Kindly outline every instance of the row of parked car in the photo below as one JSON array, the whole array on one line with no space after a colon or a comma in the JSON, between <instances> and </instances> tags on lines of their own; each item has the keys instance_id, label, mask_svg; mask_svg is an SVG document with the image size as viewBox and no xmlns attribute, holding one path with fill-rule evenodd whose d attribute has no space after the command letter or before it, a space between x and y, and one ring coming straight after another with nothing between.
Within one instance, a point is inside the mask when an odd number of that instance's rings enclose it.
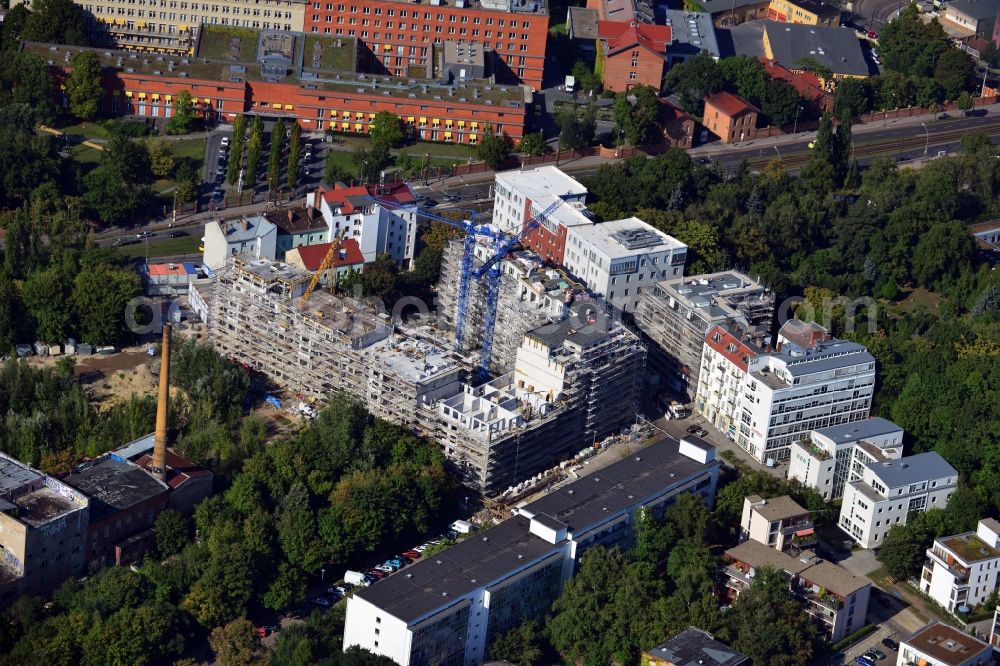
<instances>
[{"instance_id":1,"label":"row of parked car","mask_svg":"<svg viewBox=\"0 0 1000 666\"><path fill-rule=\"evenodd\" d=\"M374 566L362 572L349 571L345 573L345 583L362 586L369 586L410 564L421 557L426 550L433 545L437 545L446 540L454 540L463 532L453 528L433 539L412 548L386 560L382 563ZM456 521L463 528L469 524L464 521Z\"/></svg>"}]
</instances>

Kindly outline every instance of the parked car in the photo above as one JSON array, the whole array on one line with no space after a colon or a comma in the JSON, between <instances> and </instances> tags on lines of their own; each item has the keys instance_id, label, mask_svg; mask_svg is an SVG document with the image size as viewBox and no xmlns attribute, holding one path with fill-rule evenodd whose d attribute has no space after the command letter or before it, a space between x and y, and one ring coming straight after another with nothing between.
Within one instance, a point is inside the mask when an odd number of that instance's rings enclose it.
<instances>
[{"instance_id":1,"label":"parked car","mask_svg":"<svg viewBox=\"0 0 1000 666\"><path fill-rule=\"evenodd\" d=\"M226 137L223 137L220 143L220 148L222 149L226 149L229 147L230 143L230 139L227 135Z\"/></svg>"},{"instance_id":2,"label":"parked car","mask_svg":"<svg viewBox=\"0 0 1000 666\"><path fill-rule=\"evenodd\" d=\"M425 199L420 202L420 206L424 208L431 208L437 205L438 201L431 199Z\"/></svg>"},{"instance_id":3,"label":"parked car","mask_svg":"<svg viewBox=\"0 0 1000 666\"><path fill-rule=\"evenodd\" d=\"M136 238L141 239L143 239L155 235L151 232L147 231L143 231L136 234Z\"/></svg>"},{"instance_id":4,"label":"parked car","mask_svg":"<svg viewBox=\"0 0 1000 666\"><path fill-rule=\"evenodd\" d=\"M709 433L702 427L698 425L694 425L687 427L686 433L694 435L698 437L703 437Z\"/></svg>"},{"instance_id":5,"label":"parked car","mask_svg":"<svg viewBox=\"0 0 1000 666\"><path fill-rule=\"evenodd\" d=\"M421 554L427 549L428 545L429 544L423 544L413 548L413 551L419 554Z\"/></svg>"},{"instance_id":6,"label":"parked car","mask_svg":"<svg viewBox=\"0 0 1000 666\"><path fill-rule=\"evenodd\" d=\"M397 570L405 566L406 562L399 558L392 558L383 563L392 567Z\"/></svg>"},{"instance_id":7,"label":"parked car","mask_svg":"<svg viewBox=\"0 0 1000 666\"><path fill-rule=\"evenodd\" d=\"M863 655L855 657L855 663L861 666L875 666L875 662L871 659Z\"/></svg>"},{"instance_id":8,"label":"parked car","mask_svg":"<svg viewBox=\"0 0 1000 666\"><path fill-rule=\"evenodd\" d=\"M380 580L385 577L388 573L380 569L374 568L365 572L365 575L371 577L375 578L376 580Z\"/></svg>"},{"instance_id":9,"label":"parked car","mask_svg":"<svg viewBox=\"0 0 1000 666\"><path fill-rule=\"evenodd\" d=\"M868 31L867 34L868 38L873 39L878 39L878 33L874 31Z\"/></svg>"},{"instance_id":10,"label":"parked car","mask_svg":"<svg viewBox=\"0 0 1000 666\"><path fill-rule=\"evenodd\" d=\"M323 607L330 607L332 604L331 600L325 596L317 596L311 599L311 601L314 604Z\"/></svg>"},{"instance_id":11,"label":"parked car","mask_svg":"<svg viewBox=\"0 0 1000 666\"><path fill-rule=\"evenodd\" d=\"M890 638L886 638L882 640L882 645L890 649L890 650L897 651L899 646L897 642Z\"/></svg>"},{"instance_id":12,"label":"parked car","mask_svg":"<svg viewBox=\"0 0 1000 666\"><path fill-rule=\"evenodd\" d=\"M376 570L383 572L387 575L392 573L398 570L387 564L381 564L376 567Z\"/></svg>"},{"instance_id":13,"label":"parked car","mask_svg":"<svg viewBox=\"0 0 1000 666\"><path fill-rule=\"evenodd\" d=\"M886 659L886 654L877 648L873 648L865 654L874 660L878 661Z\"/></svg>"},{"instance_id":14,"label":"parked car","mask_svg":"<svg viewBox=\"0 0 1000 666\"><path fill-rule=\"evenodd\" d=\"M463 198L457 194L449 194L444 197L446 201L452 203L460 201Z\"/></svg>"},{"instance_id":15,"label":"parked car","mask_svg":"<svg viewBox=\"0 0 1000 666\"><path fill-rule=\"evenodd\" d=\"M169 237L174 238L182 237L188 235L188 232L184 231L172 231L174 232L170 232Z\"/></svg>"},{"instance_id":16,"label":"parked car","mask_svg":"<svg viewBox=\"0 0 1000 666\"><path fill-rule=\"evenodd\" d=\"M411 560L411 561L417 559L421 557L421 552L414 549L415 550L409 550L402 553L403 556Z\"/></svg>"}]
</instances>

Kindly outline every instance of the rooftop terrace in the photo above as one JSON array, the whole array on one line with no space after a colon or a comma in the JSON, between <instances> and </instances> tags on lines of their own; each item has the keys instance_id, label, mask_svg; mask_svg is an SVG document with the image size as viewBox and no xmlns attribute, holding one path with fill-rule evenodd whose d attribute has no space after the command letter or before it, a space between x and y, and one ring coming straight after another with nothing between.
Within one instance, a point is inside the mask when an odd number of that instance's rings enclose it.
<instances>
[{"instance_id":1,"label":"rooftop terrace","mask_svg":"<svg viewBox=\"0 0 1000 666\"><path fill-rule=\"evenodd\" d=\"M942 546L951 551L967 564L990 559L1000 558L1000 551L980 539L975 532L970 532L938 539Z\"/></svg>"}]
</instances>

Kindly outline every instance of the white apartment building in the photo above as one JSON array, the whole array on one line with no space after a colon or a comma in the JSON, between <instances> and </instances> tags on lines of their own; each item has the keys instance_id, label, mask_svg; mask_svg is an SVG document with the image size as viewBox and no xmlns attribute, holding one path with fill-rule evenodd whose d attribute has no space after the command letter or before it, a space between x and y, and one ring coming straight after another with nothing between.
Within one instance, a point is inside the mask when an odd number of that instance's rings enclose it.
<instances>
[{"instance_id":1,"label":"white apartment building","mask_svg":"<svg viewBox=\"0 0 1000 666\"><path fill-rule=\"evenodd\" d=\"M559 228L562 227L562 238L565 239L565 228L582 224L589 225L595 222L584 213L587 193L586 187L554 166L544 166L533 169L499 172L495 176L492 224L506 233L516 233L523 229L525 223L548 208L553 203L559 200L572 205L559 206L550 215L549 220L543 222L542 234L546 230L556 237L560 235ZM547 252L540 251L529 241L528 245L545 259L557 263L562 263L561 248L557 252L553 247ZM545 237L545 246L554 244L553 238Z\"/></svg>"},{"instance_id":2,"label":"white apartment building","mask_svg":"<svg viewBox=\"0 0 1000 666\"><path fill-rule=\"evenodd\" d=\"M277 227L262 216L250 216L239 220L225 221L214 220L206 223L203 240L203 263L213 271L222 268L230 257L237 255L244 255L257 259L275 260L276 256L277 242Z\"/></svg>"},{"instance_id":3,"label":"white apartment building","mask_svg":"<svg viewBox=\"0 0 1000 666\"><path fill-rule=\"evenodd\" d=\"M388 658L403 666L473 666L484 662L493 640L528 620L540 620L573 574L581 555L594 545L627 547L633 540L635 513L643 507L657 516L682 493L692 492L712 506L719 470L713 447L692 441L665 439L514 510L514 516L439 553L426 557L348 598L343 648L358 646Z\"/></svg>"},{"instance_id":4,"label":"white apartment building","mask_svg":"<svg viewBox=\"0 0 1000 666\"><path fill-rule=\"evenodd\" d=\"M661 280L683 276L688 247L676 239L658 230L636 217L595 224L570 227L567 232L563 266L586 284L591 292L601 295L615 308L627 312L636 312L643 289L650 289Z\"/></svg>"},{"instance_id":5,"label":"white apartment building","mask_svg":"<svg viewBox=\"0 0 1000 666\"><path fill-rule=\"evenodd\" d=\"M818 341L814 346L806 347L790 342L771 353L756 347L737 332L716 325L705 338L695 404L705 418L761 462L789 458L791 445L813 430L864 419L869 416L875 377L875 360L865 347L854 342L832 339Z\"/></svg>"},{"instance_id":6,"label":"white apartment building","mask_svg":"<svg viewBox=\"0 0 1000 666\"><path fill-rule=\"evenodd\" d=\"M1000 565L1000 523L991 518L978 521L977 531L936 539L931 548L927 550L928 561L924 565L920 582L920 589L949 611L975 608L981 604L996 590Z\"/></svg>"},{"instance_id":7,"label":"white apartment building","mask_svg":"<svg viewBox=\"0 0 1000 666\"><path fill-rule=\"evenodd\" d=\"M826 501L842 497L846 483L860 479L867 464L884 460L894 460L903 457L903 428L880 416L809 431L800 441L792 443L789 463L788 478L797 480L819 492Z\"/></svg>"},{"instance_id":8,"label":"white apartment building","mask_svg":"<svg viewBox=\"0 0 1000 666\"><path fill-rule=\"evenodd\" d=\"M993 663L993 654L990 645L939 621L935 621L900 641L896 666L908 666L913 663L922 666L983 666Z\"/></svg>"},{"instance_id":9,"label":"white apartment building","mask_svg":"<svg viewBox=\"0 0 1000 666\"><path fill-rule=\"evenodd\" d=\"M845 487L838 525L865 549L878 548L893 525L905 525L909 514L914 511L924 511L930 508L945 508L958 484L958 472L936 452L927 452L895 460L866 464L861 479L848 483Z\"/></svg>"},{"instance_id":10,"label":"white apartment building","mask_svg":"<svg viewBox=\"0 0 1000 666\"><path fill-rule=\"evenodd\" d=\"M783 496L767 499L755 495L745 497L741 519L741 541L752 540L780 551L787 551L794 546L796 550L814 547L816 543L815 530L808 510L801 506L788 496Z\"/></svg>"},{"instance_id":11,"label":"white apartment building","mask_svg":"<svg viewBox=\"0 0 1000 666\"><path fill-rule=\"evenodd\" d=\"M417 226L417 204L409 186L404 183L387 183L380 185L362 185L347 187L339 184L328 190L320 190L310 195L308 203L320 211L329 231L328 237L332 239L339 236L356 239L366 263L374 262L378 254L388 254L398 264L404 268L410 268L413 260Z\"/></svg>"}]
</instances>

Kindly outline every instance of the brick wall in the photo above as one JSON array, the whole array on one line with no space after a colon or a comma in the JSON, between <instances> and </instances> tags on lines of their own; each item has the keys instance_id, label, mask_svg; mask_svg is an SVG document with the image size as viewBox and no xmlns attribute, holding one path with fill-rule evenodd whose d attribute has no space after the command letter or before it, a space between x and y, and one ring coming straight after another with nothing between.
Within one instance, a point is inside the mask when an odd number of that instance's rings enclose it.
<instances>
[{"instance_id":1,"label":"brick wall","mask_svg":"<svg viewBox=\"0 0 1000 666\"><path fill-rule=\"evenodd\" d=\"M648 85L657 90L661 89L664 72L664 60L654 53L644 48L636 46L606 57L604 62L603 81L605 89L615 92L623 92L636 85ZM636 61L636 66L631 65Z\"/></svg>"}]
</instances>

